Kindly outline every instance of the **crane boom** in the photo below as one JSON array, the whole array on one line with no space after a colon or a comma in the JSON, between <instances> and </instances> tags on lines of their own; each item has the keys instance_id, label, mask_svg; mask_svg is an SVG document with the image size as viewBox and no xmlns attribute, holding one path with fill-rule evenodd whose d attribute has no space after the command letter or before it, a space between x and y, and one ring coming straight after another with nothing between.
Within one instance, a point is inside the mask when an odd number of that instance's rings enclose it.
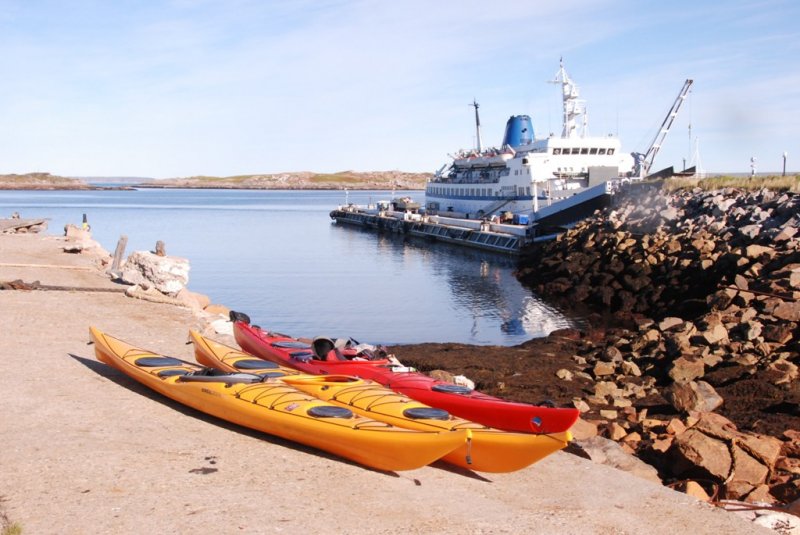
<instances>
[{"instance_id":1,"label":"crane boom","mask_svg":"<svg viewBox=\"0 0 800 535\"><path fill-rule=\"evenodd\" d=\"M691 86L693 83L693 79L687 79L656 134L648 149L645 153L635 153L634 155L636 162L636 174L642 177L646 176L649 172L655 158L663 144L664 140L674 121L682 104L687 97Z\"/></svg>"}]
</instances>

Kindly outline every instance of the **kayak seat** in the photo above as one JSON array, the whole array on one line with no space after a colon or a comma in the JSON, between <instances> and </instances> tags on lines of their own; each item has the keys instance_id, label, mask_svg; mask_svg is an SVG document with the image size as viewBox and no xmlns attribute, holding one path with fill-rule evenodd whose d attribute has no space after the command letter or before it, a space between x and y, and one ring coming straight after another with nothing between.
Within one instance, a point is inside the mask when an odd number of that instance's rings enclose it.
<instances>
[{"instance_id":1,"label":"kayak seat","mask_svg":"<svg viewBox=\"0 0 800 535\"><path fill-rule=\"evenodd\" d=\"M431 390L438 392L458 394L464 395L469 394L473 391L472 390L464 386L454 384L444 383L439 383L431 387Z\"/></svg>"},{"instance_id":2,"label":"kayak seat","mask_svg":"<svg viewBox=\"0 0 800 535\"><path fill-rule=\"evenodd\" d=\"M234 367L241 370L250 370L259 369L274 368L278 368L277 364L272 362L259 359L244 359L238 361L234 363Z\"/></svg>"},{"instance_id":3,"label":"kayak seat","mask_svg":"<svg viewBox=\"0 0 800 535\"><path fill-rule=\"evenodd\" d=\"M403 411L403 415L412 419L429 419L442 420L446 421L450 419L450 415L446 410L430 407L413 407Z\"/></svg>"},{"instance_id":4,"label":"kayak seat","mask_svg":"<svg viewBox=\"0 0 800 535\"><path fill-rule=\"evenodd\" d=\"M290 353L290 358L301 362L306 363L310 361L314 356L311 351L297 351Z\"/></svg>"},{"instance_id":5,"label":"kayak seat","mask_svg":"<svg viewBox=\"0 0 800 535\"><path fill-rule=\"evenodd\" d=\"M311 346L308 344L303 342L291 340L282 340L284 341L272 342L271 346L279 348L292 349L311 349Z\"/></svg>"},{"instance_id":6,"label":"kayak seat","mask_svg":"<svg viewBox=\"0 0 800 535\"><path fill-rule=\"evenodd\" d=\"M179 378L179 382L211 382L232 384L245 383L254 383L263 381L263 377L255 374L243 373L233 373L235 374L217 375L205 375L187 374Z\"/></svg>"},{"instance_id":7,"label":"kayak seat","mask_svg":"<svg viewBox=\"0 0 800 535\"><path fill-rule=\"evenodd\" d=\"M189 371L185 369L166 369L158 372L157 375L160 377L165 377L180 376L185 375L189 373Z\"/></svg>"},{"instance_id":8,"label":"kayak seat","mask_svg":"<svg viewBox=\"0 0 800 535\"><path fill-rule=\"evenodd\" d=\"M266 334L271 337L276 338L293 338L290 336L285 334L272 331L270 331L266 333Z\"/></svg>"},{"instance_id":9,"label":"kayak seat","mask_svg":"<svg viewBox=\"0 0 800 535\"><path fill-rule=\"evenodd\" d=\"M332 405L317 405L319 406L314 406L308 409L307 414L310 416L321 418L351 418L354 416L352 411L346 408Z\"/></svg>"},{"instance_id":10,"label":"kayak seat","mask_svg":"<svg viewBox=\"0 0 800 535\"><path fill-rule=\"evenodd\" d=\"M264 378L282 377L286 377L286 373L282 371L278 371L276 372L272 372L260 373L256 374Z\"/></svg>"},{"instance_id":11,"label":"kayak seat","mask_svg":"<svg viewBox=\"0 0 800 535\"><path fill-rule=\"evenodd\" d=\"M171 357L155 356L150 357L143 357L136 359L134 363L136 366L147 367L158 367L177 366L181 366L185 363L177 359Z\"/></svg>"}]
</instances>

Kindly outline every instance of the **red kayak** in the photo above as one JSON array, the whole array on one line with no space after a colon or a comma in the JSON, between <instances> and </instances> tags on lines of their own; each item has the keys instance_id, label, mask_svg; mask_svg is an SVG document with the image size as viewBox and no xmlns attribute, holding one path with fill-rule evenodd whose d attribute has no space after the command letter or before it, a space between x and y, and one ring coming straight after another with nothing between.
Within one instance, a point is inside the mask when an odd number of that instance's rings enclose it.
<instances>
[{"instance_id":1,"label":"red kayak","mask_svg":"<svg viewBox=\"0 0 800 535\"><path fill-rule=\"evenodd\" d=\"M351 341L345 343L324 338L307 341L276 333L272 333L250 324L249 319L244 313L231 312L235 339L243 350L260 358L297 369L305 373L318 375L325 374L349 375L372 380L425 404L445 410L456 416L502 430L532 433L557 433L566 431L577 421L579 410L572 408L555 408L549 404L542 406L503 400L460 385L444 382L402 366L395 358L378 349Z\"/></svg>"}]
</instances>

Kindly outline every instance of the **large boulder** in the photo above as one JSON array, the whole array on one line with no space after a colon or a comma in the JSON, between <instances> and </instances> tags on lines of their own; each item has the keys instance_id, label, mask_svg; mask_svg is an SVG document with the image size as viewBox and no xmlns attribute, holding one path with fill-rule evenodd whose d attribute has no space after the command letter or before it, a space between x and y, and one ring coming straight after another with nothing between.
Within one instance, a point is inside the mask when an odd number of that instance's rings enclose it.
<instances>
[{"instance_id":1,"label":"large boulder","mask_svg":"<svg viewBox=\"0 0 800 535\"><path fill-rule=\"evenodd\" d=\"M141 286L146 288L152 286L165 295L176 296L188 283L189 261L183 258L168 256L160 256L147 251L136 251L129 256L124 266L120 277L123 282Z\"/></svg>"},{"instance_id":2,"label":"large boulder","mask_svg":"<svg viewBox=\"0 0 800 535\"><path fill-rule=\"evenodd\" d=\"M679 477L693 477L705 475L720 480L726 479L730 472L732 460L728 446L723 442L694 429L691 429L676 437L672 444L673 470Z\"/></svg>"},{"instance_id":3,"label":"large boulder","mask_svg":"<svg viewBox=\"0 0 800 535\"><path fill-rule=\"evenodd\" d=\"M675 409L683 413L698 412L711 412L718 408L722 405L724 400L714 389L710 384L704 381L691 381L687 382L675 382L666 389L665 396Z\"/></svg>"}]
</instances>

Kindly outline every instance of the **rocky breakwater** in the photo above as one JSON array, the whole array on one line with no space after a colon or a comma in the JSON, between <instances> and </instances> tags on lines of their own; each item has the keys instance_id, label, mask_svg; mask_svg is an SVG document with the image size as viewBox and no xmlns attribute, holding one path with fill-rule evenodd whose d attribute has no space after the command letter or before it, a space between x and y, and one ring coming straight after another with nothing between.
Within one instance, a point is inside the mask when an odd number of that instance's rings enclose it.
<instances>
[{"instance_id":1,"label":"rocky breakwater","mask_svg":"<svg viewBox=\"0 0 800 535\"><path fill-rule=\"evenodd\" d=\"M800 195L768 190L749 192L731 189L712 191L695 190L666 193L657 187L635 187L620 196L613 207L533 251L523 260L520 279L540 294L571 307L580 303L597 329L581 336L570 365L557 371L558 380L583 393L573 401L582 411L584 437L597 433L611 439L656 468L662 481L699 496L787 504L800 499L800 278Z\"/></svg>"}]
</instances>

